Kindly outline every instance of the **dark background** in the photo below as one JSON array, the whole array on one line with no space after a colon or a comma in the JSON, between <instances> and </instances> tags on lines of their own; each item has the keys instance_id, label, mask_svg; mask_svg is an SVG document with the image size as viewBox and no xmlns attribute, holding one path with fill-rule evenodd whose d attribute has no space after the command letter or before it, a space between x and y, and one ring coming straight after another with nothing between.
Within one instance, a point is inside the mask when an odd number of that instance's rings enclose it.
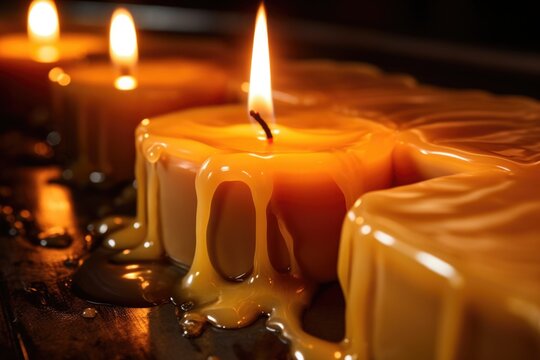
<instances>
[{"instance_id":1,"label":"dark background","mask_svg":"<svg viewBox=\"0 0 540 360\"><path fill-rule=\"evenodd\" d=\"M540 7L536 1L424 0L315 0L310 1L271 0L266 2L268 10L272 59L315 57L370 62L388 71L409 73L426 83L459 88L479 88L505 94L520 94L540 98ZM67 19L86 25L93 25L105 30L111 12L117 4L124 4L132 10L138 27L144 30L156 30L177 33L199 34L220 36L235 44L231 51L245 52L251 43L254 15L260 1L247 0L119 1L68 1L56 1L62 13L63 28ZM0 2L0 18L14 13L23 30L28 2L10 2Z\"/></svg>"},{"instance_id":2,"label":"dark background","mask_svg":"<svg viewBox=\"0 0 540 360\"><path fill-rule=\"evenodd\" d=\"M273 17L285 16L351 26L355 28L373 29L400 34L465 43L486 45L498 48L538 52L540 48L540 7L537 1L526 1L434 0L318 0L306 1L284 0L271 0L265 2L269 12ZM170 0L148 1L113 1L93 0L102 3L162 5L177 7L212 10L253 14L260 1L246 0L192 0L174 1ZM2 1L0 8L23 9L28 5L26 1ZM58 1L58 5L80 2L65 0Z\"/></svg>"},{"instance_id":3,"label":"dark background","mask_svg":"<svg viewBox=\"0 0 540 360\"><path fill-rule=\"evenodd\" d=\"M322 0L305 1L284 0L273 0L265 2L271 16L285 16L348 25L352 27L374 29L401 34L407 34L421 37L492 46L497 48L536 51L540 51L540 13L537 1L513 1L443 0ZM131 1L130 3L162 4L193 8L200 8L227 11L235 11L253 13L260 2L251 0L217 1L165 1Z\"/></svg>"}]
</instances>

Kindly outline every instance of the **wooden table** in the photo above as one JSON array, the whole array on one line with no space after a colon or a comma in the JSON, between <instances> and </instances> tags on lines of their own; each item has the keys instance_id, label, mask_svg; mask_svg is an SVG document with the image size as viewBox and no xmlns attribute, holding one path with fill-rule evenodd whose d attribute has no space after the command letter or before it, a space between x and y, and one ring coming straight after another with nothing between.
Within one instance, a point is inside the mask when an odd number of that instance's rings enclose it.
<instances>
[{"instance_id":1,"label":"wooden table","mask_svg":"<svg viewBox=\"0 0 540 360\"><path fill-rule=\"evenodd\" d=\"M77 259L88 251L80 227L95 216L96 210L111 202L110 193L101 191L73 191L64 185L50 181L61 174L57 167L33 167L8 171L5 166L0 182L0 204L8 204L15 210L28 209L34 215L36 223L41 230L56 226L65 227L73 238L73 243L67 248L49 248L40 246L30 241L29 236L10 236L4 222L0 236L0 290L2 311L0 315L0 359L147 359L212 359L212 355L220 359L289 359L288 346L264 327L264 318L248 328L237 330L222 330L209 327L199 338L189 339L182 337L175 314L175 307L171 303L150 308L127 308L115 306L91 304L73 295L70 289L70 278L76 268L69 260ZM331 284L317 299L318 305L305 314L305 322L312 333L338 340L342 333L343 299L334 295L340 291L336 284ZM82 317L83 310L89 307L97 308L98 315L91 319Z\"/></svg>"}]
</instances>

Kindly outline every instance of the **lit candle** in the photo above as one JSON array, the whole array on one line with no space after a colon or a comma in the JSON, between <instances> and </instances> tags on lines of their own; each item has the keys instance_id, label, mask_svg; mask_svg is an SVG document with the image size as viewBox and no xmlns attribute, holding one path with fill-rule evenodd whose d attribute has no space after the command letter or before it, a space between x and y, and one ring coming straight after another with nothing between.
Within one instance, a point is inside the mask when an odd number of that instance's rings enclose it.
<instances>
[{"instance_id":1,"label":"lit candle","mask_svg":"<svg viewBox=\"0 0 540 360\"><path fill-rule=\"evenodd\" d=\"M157 258L165 254L170 258L191 267L175 297L179 301L195 301L197 313L207 320L224 327L239 327L250 323L262 312L272 314L271 322L287 319L295 323L310 296L313 283L335 279L337 253L342 222L346 211L360 195L367 191L390 186L391 180L390 160L392 155L393 133L382 126L361 119L342 116L323 109L297 111L291 108L281 108L275 123L271 93L269 58L264 9L260 9L256 29L248 106L238 105L193 109L143 121L137 130L136 145L137 151L138 215L132 226L109 235L104 242L109 247L124 250L118 260L128 261Z\"/></svg>"},{"instance_id":2,"label":"lit candle","mask_svg":"<svg viewBox=\"0 0 540 360\"><path fill-rule=\"evenodd\" d=\"M112 181L127 180L133 178L133 165L135 161L135 150L132 144L136 126L144 118L173 110L196 105L220 103L226 101L227 91L227 77L221 67L208 62L177 58L154 58L150 60L138 61L137 35L133 19L127 10L119 9L113 14L110 30L110 55L112 63L98 62L77 65L65 68L60 75L69 78L69 82L63 83L59 81L52 83L57 116L65 126L63 130L66 148L69 155L76 160L73 172L77 180L84 183L90 181L99 183L107 178ZM65 128L71 125L76 128Z\"/></svg>"},{"instance_id":3,"label":"lit candle","mask_svg":"<svg viewBox=\"0 0 540 360\"><path fill-rule=\"evenodd\" d=\"M88 54L105 52L106 43L97 35L74 33L60 33L59 19L55 3L49 0L35 0L30 5L28 13L27 34L8 34L0 37L0 80L2 84L2 89L0 95L3 110L9 118L27 118L29 115L34 122L43 122L48 119L48 106L49 100L48 73L54 67L61 66L85 58Z\"/></svg>"},{"instance_id":4,"label":"lit candle","mask_svg":"<svg viewBox=\"0 0 540 360\"><path fill-rule=\"evenodd\" d=\"M392 169L394 184L417 183L412 185L368 193L362 196L348 213L341 239L338 272L346 303L346 334L342 343L330 343L306 334L300 324L300 304L306 293L301 291L273 308L269 325L278 328L291 343L291 352L296 358L315 359L380 358L391 352L398 358L454 358L462 354L478 354L478 358L536 358L538 330L536 320L540 305L538 285L538 213L540 205L536 183L540 173L540 104L534 100L518 97L500 97L477 91L453 91L414 85L396 88L391 76L376 73L368 88L362 83L350 88L351 97L324 95L325 107L289 109L291 119L281 118L272 128L281 128L281 122L309 123L321 117L356 126L362 113L382 123L389 133L392 128L392 156L384 157ZM192 208L201 204L201 194L207 194L207 181L226 179L232 167L220 168L237 161L231 154L237 151L227 143L242 144L237 133L229 134L226 126L234 115L225 112L242 112L231 107L227 109L189 111L146 122L138 129L138 143L145 193L139 193L141 238L133 237L142 245L126 257L134 259L157 256L163 244L166 253L190 261L195 233L188 230L197 220ZM191 283L209 272L213 275L194 288L194 294L206 293L209 297L195 299L216 303L203 308L202 317L188 312L185 321L204 321L205 316L219 326L242 326L287 290L278 276L259 287L221 281L252 269L241 284L259 274L251 261L236 269L226 263L253 255L253 250L232 246L216 246L215 235L230 233L244 246L247 238L239 233L252 231L245 214L254 210L238 204L249 203L261 187L251 192L233 189L214 192L207 229L210 264L194 263L176 299L189 300ZM264 137L246 146L263 158L258 166L242 165L247 179L253 179L251 170L272 167L262 153L269 148ZM311 64L313 77L339 64ZM200 167L208 156L223 162ZM276 136L270 148L275 148L286 136L282 133ZM275 247L270 245L268 256L277 265ZM362 179L379 176L369 166ZM376 136L366 146L376 147L381 138ZM350 76L367 68L349 68ZM310 136L323 135L315 125ZM319 197L321 187L315 187L311 196ZM223 126L213 130L211 118ZM327 78L329 88L339 87ZM142 224L152 225L150 235ZM214 274L213 266L219 269L221 277ZM298 217L308 216L310 211L303 211ZM372 124L374 135L381 129ZM300 140L296 146L308 150ZM259 296L271 300L259 303ZM193 124L193 133L185 132ZM231 229L222 227L226 220ZM199 223L198 232L206 226ZM226 217L236 212L237 218ZM195 181L197 193L191 186Z\"/></svg>"},{"instance_id":5,"label":"lit candle","mask_svg":"<svg viewBox=\"0 0 540 360\"><path fill-rule=\"evenodd\" d=\"M386 76L364 65L341 67L334 64L316 64L306 72L313 75L314 92L289 84L280 90L284 102L306 105L301 107L277 106L278 114L274 123L268 59L260 59L253 68L247 112L256 129L246 123L246 108L239 106L204 108L170 114L143 121L137 130L138 217L129 228L106 237L108 247L124 250L118 260L143 260L166 256L191 267L174 297L177 303L188 302L190 309L181 320L186 324L204 320L221 327L244 327L263 313L269 314L268 324L291 342L292 355L298 359L430 358L450 359L468 355L482 359L538 357L538 315L540 311L538 232L540 157L540 105L536 101L514 97L497 97L481 92L459 92L419 86L408 77ZM301 323L302 310L309 300L314 283L333 279L342 219L344 223L337 267L346 303L346 337L341 343L330 343L304 333ZM417 184L361 194L368 190L410 183ZM256 42L257 54L268 54L264 44ZM351 78L367 80L359 84L339 82ZM255 33L265 34L265 27L259 24ZM334 70L341 75L332 79Z\"/></svg>"}]
</instances>

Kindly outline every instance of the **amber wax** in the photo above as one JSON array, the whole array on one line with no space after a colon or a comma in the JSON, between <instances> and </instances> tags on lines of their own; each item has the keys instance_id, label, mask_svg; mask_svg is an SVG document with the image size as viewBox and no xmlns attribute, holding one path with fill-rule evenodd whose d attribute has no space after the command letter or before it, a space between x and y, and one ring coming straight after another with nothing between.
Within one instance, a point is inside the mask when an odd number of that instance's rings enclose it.
<instances>
[{"instance_id":1,"label":"amber wax","mask_svg":"<svg viewBox=\"0 0 540 360\"><path fill-rule=\"evenodd\" d=\"M224 102L227 98L227 74L218 66L204 61L175 58L165 58L141 61L137 66L126 86L130 87L130 81L137 81L134 89L124 89L122 82L118 83L118 71L108 62L89 63L65 68L62 73L70 79L68 84L53 83L54 103L62 123L74 125L70 130L64 132L64 141L69 144L68 149L76 160L73 168L74 176L81 181L101 182L107 178L112 181L128 180L134 177L135 149L133 143L136 127L140 121L148 117L186 107Z\"/></svg>"},{"instance_id":2,"label":"amber wax","mask_svg":"<svg viewBox=\"0 0 540 360\"><path fill-rule=\"evenodd\" d=\"M56 7L53 1L43 0L38 0L31 3L28 15L28 33L16 33L4 34L0 36L0 81L2 85L0 92L1 112L9 118L21 120L29 120L34 123L43 125L49 118L49 72L53 67L61 66L81 60L90 54L106 53L106 42L104 38L94 34L72 33L61 33Z\"/></svg>"}]
</instances>

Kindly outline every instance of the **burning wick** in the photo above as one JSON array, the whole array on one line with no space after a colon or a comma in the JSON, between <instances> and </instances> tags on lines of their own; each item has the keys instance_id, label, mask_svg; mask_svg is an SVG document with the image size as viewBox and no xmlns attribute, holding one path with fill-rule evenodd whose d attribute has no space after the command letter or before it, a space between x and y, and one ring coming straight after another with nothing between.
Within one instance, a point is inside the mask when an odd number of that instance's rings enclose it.
<instances>
[{"instance_id":1,"label":"burning wick","mask_svg":"<svg viewBox=\"0 0 540 360\"><path fill-rule=\"evenodd\" d=\"M266 135L268 143L271 144L273 143L273 135L270 128L269 127L265 120L261 117L259 113L253 110L250 110L249 115L254 119L260 124L264 131Z\"/></svg>"}]
</instances>

